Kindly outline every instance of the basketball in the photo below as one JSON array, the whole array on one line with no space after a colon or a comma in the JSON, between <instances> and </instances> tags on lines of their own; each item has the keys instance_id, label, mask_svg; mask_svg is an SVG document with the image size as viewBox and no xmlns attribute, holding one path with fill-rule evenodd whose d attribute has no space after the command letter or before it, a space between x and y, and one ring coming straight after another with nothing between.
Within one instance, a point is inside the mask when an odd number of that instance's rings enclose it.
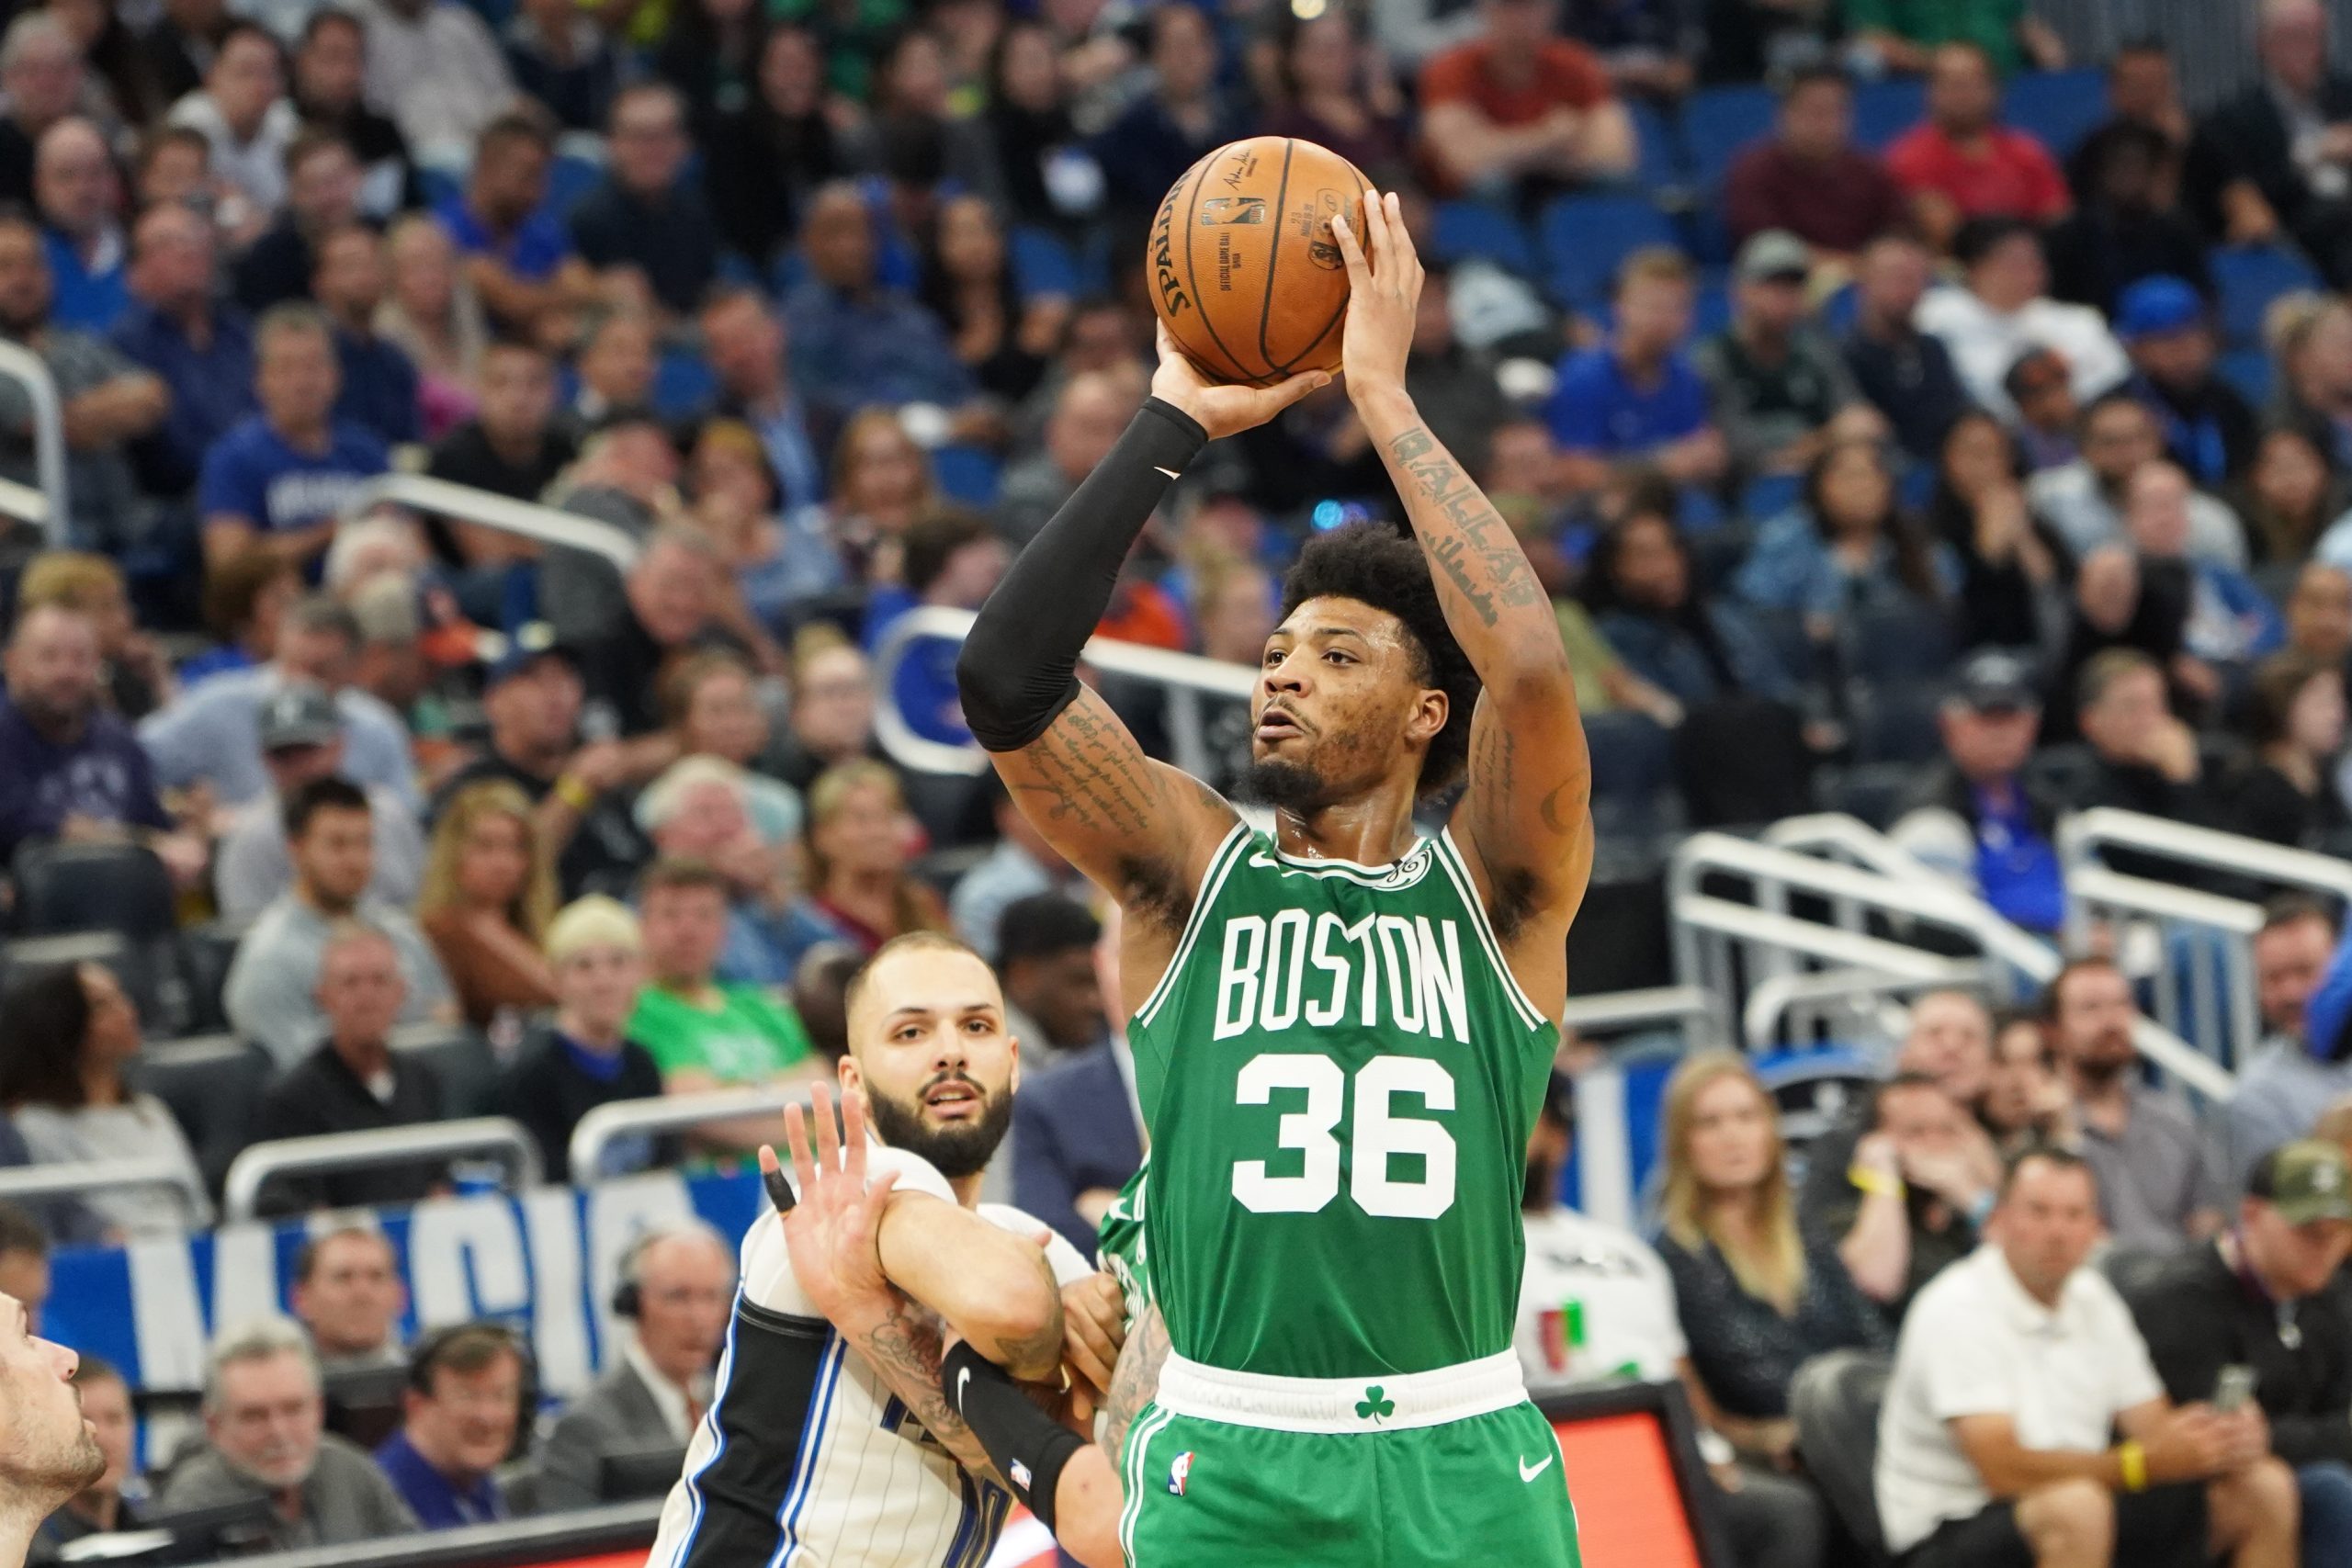
<instances>
[{"instance_id":1,"label":"basketball","mask_svg":"<svg viewBox=\"0 0 2352 1568\"><path fill-rule=\"evenodd\" d=\"M1210 379L1268 386L1306 370L1339 371L1350 284L1341 252L1329 229L1331 219L1346 210L1361 243L1365 235L1360 199L1370 184L1351 163L1318 144L1268 135L1227 144L1199 161L1170 188L1155 220L1145 265L1154 309L1177 344Z\"/></svg>"}]
</instances>

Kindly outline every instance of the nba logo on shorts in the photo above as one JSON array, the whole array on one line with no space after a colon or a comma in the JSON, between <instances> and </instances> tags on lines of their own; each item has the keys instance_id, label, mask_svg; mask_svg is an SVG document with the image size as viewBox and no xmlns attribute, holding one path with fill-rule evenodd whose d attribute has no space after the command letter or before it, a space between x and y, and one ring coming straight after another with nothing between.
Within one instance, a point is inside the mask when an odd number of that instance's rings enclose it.
<instances>
[{"instance_id":1,"label":"nba logo on shorts","mask_svg":"<svg viewBox=\"0 0 2352 1568\"><path fill-rule=\"evenodd\" d=\"M1171 1494L1182 1496L1185 1495L1189 1473L1194 1457L1193 1451L1188 1450L1178 1455L1171 1463L1168 1489Z\"/></svg>"}]
</instances>

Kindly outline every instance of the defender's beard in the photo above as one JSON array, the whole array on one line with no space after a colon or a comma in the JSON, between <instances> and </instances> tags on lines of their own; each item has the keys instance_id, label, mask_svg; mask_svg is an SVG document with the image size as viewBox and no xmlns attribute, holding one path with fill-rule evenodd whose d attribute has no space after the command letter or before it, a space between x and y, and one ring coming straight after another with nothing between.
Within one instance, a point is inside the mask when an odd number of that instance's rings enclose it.
<instances>
[{"instance_id":1,"label":"defender's beard","mask_svg":"<svg viewBox=\"0 0 2352 1568\"><path fill-rule=\"evenodd\" d=\"M983 1115L976 1122L939 1126L922 1121L921 1100L907 1105L869 1091L868 1100L875 1129L885 1145L918 1155L951 1181L982 1172L1008 1131L1012 1111L1011 1094L983 1095Z\"/></svg>"}]
</instances>

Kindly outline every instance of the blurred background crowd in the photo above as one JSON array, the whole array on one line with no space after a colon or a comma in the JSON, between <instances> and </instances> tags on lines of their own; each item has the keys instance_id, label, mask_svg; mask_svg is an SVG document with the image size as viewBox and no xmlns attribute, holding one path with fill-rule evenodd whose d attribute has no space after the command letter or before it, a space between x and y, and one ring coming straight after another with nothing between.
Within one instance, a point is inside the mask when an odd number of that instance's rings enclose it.
<instances>
[{"instance_id":1,"label":"blurred background crowd","mask_svg":"<svg viewBox=\"0 0 2352 1568\"><path fill-rule=\"evenodd\" d=\"M907 930L951 929L998 965L1034 1068L998 1186L1081 1244L1139 1156L1091 892L982 776L909 766L910 742L964 746L949 642L896 637L910 612L970 609L1114 441L1146 393L1152 344L1143 235L1167 186L1213 147L1255 132L1314 139L1397 192L1429 269L1409 379L1423 413L1516 528L1554 594L1594 743L1600 868L1571 950L1578 996L1668 977L1662 861L1688 830L1849 811L2029 933L2066 926L2060 816L2100 804L2303 849L2352 845L2345 684L2352 635L2352 11L2338 0L17 0L0 21L0 346L45 367L53 396L0 376L0 843L12 911L0 1021L0 1167L158 1157L185 1167L194 1212L103 1194L0 1211L0 1287L36 1302L45 1249L207 1225L230 1162L254 1142L503 1112L528 1126L555 1180L740 1154L763 1122L628 1143L603 1172L567 1170L571 1133L598 1103L808 1077L842 1050L842 987L864 954ZM1822 1191L1795 1209L1758 1101L1753 1172L1692 1131L1754 1085L1719 1062L1675 1091L1657 1211L1689 1334L1600 1355L1601 1305L1530 1310L1530 1368L1690 1377L1749 1564L1816 1562L1837 1511L1798 1478L1789 1384L1815 1352L1889 1346L1904 1305L2003 1200L1994 1150L2038 1142L2088 1156L2107 1231L2130 1243L2203 1243L2248 1190L2304 1192L2269 1154L2311 1132L2352 1074L2301 1018L2335 944L2332 908L2282 906L2256 938L2265 1029L2294 1046L2220 1123L2124 1095L2110 1019L2070 1024L2074 994L2122 977L2069 970L2039 1021L1921 1017ZM208 1438L151 1490L190 1506L257 1486L278 1502L276 1543L344 1540L627 1492L625 1455L689 1430L732 1285L725 1238L686 1231L639 1249L632 1348L510 1500L494 1481L516 1423L481 1425L528 1359L492 1326L397 1344L404 1303L382 1238L322 1224L301 1266L300 1319L223 1335L207 1384ZM1338 387L1203 456L1131 558L1102 637L1253 666L1289 559L1312 531L1398 508ZM1105 672L1101 683L1141 738L1228 784L1247 760L1243 706ZM264 1213L402 1203L447 1188L431 1165L276 1180ZM401 1436L332 1403L320 1389L390 1368L412 1383ZM285 1403L337 1416L380 1460L272 1425ZM1574 1105L1563 1079L1531 1168L1555 1191ZM115 1529L130 1450L60 1526Z\"/></svg>"}]
</instances>

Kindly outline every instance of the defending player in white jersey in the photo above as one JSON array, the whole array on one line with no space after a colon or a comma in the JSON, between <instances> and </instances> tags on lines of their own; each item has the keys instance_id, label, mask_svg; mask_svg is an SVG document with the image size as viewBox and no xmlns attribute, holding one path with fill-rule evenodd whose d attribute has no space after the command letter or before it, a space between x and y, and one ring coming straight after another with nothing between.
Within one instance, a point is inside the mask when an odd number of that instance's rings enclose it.
<instances>
[{"instance_id":1,"label":"defending player in white jersey","mask_svg":"<svg viewBox=\"0 0 2352 1568\"><path fill-rule=\"evenodd\" d=\"M943 1324L1030 1379L1053 1380L1064 1351L1057 1284L1092 1272L1071 1247L1025 1213L977 1201L980 1175L1007 1129L1019 1071L1018 1043L1005 1032L1003 998L987 964L952 939L922 933L889 942L853 981L847 998L850 1052L841 1065L843 1140L835 1138L830 1095L817 1090L814 1164L797 1107L786 1115L805 1203L756 1223L742 1244L742 1280L712 1403L666 1506L650 1568L975 1568L989 1557L1012 1501L936 1382ZM812 1247L827 1259L821 1269L802 1263Z\"/></svg>"}]
</instances>

